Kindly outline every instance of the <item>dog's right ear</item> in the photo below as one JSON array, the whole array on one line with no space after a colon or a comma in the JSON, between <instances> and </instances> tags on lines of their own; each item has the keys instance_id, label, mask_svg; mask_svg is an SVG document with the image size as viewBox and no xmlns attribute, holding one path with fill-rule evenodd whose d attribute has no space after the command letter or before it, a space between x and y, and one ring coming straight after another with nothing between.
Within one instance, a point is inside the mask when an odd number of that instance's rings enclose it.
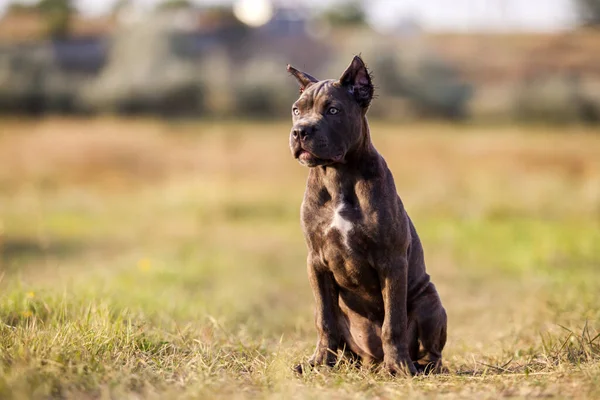
<instances>
[{"instance_id":1,"label":"dog's right ear","mask_svg":"<svg viewBox=\"0 0 600 400\"><path fill-rule=\"evenodd\" d=\"M287 70L291 75L295 77L298 82L300 86L300 94L309 86L314 83L318 82L319 80L306 73L298 70L288 64L287 66Z\"/></svg>"},{"instance_id":2,"label":"dog's right ear","mask_svg":"<svg viewBox=\"0 0 600 400\"><path fill-rule=\"evenodd\" d=\"M371 75L360 56L355 56L352 61L339 80L342 85L348 88L349 93L353 95L360 105L367 109L374 95L374 88Z\"/></svg>"}]
</instances>

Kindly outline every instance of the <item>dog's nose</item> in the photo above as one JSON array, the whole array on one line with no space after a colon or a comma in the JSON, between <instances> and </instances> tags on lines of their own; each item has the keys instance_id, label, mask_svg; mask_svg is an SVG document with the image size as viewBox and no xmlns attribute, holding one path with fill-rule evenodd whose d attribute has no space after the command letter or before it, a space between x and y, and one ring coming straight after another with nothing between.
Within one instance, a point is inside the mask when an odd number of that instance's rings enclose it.
<instances>
[{"instance_id":1,"label":"dog's nose","mask_svg":"<svg viewBox=\"0 0 600 400\"><path fill-rule=\"evenodd\" d=\"M300 126L293 129L292 134L293 138L296 140L301 139L299 140L304 140L309 136L312 134L312 128L311 128L304 126Z\"/></svg>"}]
</instances>

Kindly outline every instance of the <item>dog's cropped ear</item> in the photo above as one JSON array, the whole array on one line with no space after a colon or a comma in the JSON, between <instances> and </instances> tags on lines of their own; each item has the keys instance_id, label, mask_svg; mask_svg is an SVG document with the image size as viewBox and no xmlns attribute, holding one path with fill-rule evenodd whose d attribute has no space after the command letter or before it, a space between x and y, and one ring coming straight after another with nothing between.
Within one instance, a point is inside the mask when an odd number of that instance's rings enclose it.
<instances>
[{"instance_id":1,"label":"dog's cropped ear","mask_svg":"<svg viewBox=\"0 0 600 400\"><path fill-rule=\"evenodd\" d=\"M288 64L287 66L287 70L290 74L296 78L300 86L300 94L309 86L314 83L315 83L319 80L306 73L298 70Z\"/></svg>"},{"instance_id":2,"label":"dog's cropped ear","mask_svg":"<svg viewBox=\"0 0 600 400\"><path fill-rule=\"evenodd\" d=\"M341 85L347 88L350 93L354 96L359 104L364 108L368 107L373 97L374 91L374 85L373 87L371 76L363 61L359 56L355 56L349 66L342 75L339 81L340 81Z\"/></svg>"}]
</instances>

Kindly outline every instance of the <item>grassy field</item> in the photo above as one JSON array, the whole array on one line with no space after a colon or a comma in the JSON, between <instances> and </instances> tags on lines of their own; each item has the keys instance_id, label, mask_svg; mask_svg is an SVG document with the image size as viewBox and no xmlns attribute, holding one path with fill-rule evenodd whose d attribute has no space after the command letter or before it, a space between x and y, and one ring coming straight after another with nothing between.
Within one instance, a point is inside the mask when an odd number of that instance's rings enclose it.
<instances>
[{"instance_id":1,"label":"grassy field","mask_svg":"<svg viewBox=\"0 0 600 400\"><path fill-rule=\"evenodd\" d=\"M356 368L343 362L331 370L321 368L298 378L290 366L309 357L316 338L312 315L312 299L305 272L306 251L299 225L299 209L307 171L293 160L286 146L289 124L193 123L168 124L154 121L82 120L49 120L38 122L0 121L0 399L45 398L357 398L440 397L449 398L554 397L600 398L600 207L600 135L582 128L494 128L433 125L395 126L373 124L374 141L395 174L397 187L424 243L427 263L449 315L449 339L444 355L451 374L410 379Z\"/></svg>"}]
</instances>

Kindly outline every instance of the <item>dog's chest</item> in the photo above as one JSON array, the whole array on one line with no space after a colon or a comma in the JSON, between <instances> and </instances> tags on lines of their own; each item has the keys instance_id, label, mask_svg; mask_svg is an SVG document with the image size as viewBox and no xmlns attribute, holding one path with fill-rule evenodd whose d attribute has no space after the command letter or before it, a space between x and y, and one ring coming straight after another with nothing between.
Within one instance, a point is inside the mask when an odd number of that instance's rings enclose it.
<instances>
[{"instance_id":1,"label":"dog's chest","mask_svg":"<svg viewBox=\"0 0 600 400\"><path fill-rule=\"evenodd\" d=\"M339 201L318 205L304 205L303 210L303 220L306 234L313 250L318 253L322 253L326 250L336 250L346 253L352 250L354 239L361 231L362 213L359 207L350 203L340 199Z\"/></svg>"},{"instance_id":2,"label":"dog's chest","mask_svg":"<svg viewBox=\"0 0 600 400\"><path fill-rule=\"evenodd\" d=\"M337 283L344 288L354 290L364 286L371 287L376 283L371 275L373 270L369 267L370 263L368 231L365 226L363 213L360 207L349 202L339 201L321 210L315 224L312 225L312 231L306 232L313 237L313 251L319 254L334 276Z\"/></svg>"},{"instance_id":3,"label":"dog's chest","mask_svg":"<svg viewBox=\"0 0 600 400\"><path fill-rule=\"evenodd\" d=\"M324 233L326 237L332 232L338 235L343 246L348 250L350 250L350 243L349 238L357 223L356 216L357 212L348 204L342 201L341 201L334 210L333 215L329 218L330 220L329 224L324 229Z\"/></svg>"},{"instance_id":4,"label":"dog's chest","mask_svg":"<svg viewBox=\"0 0 600 400\"><path fill-rule=\"evenodd\" d=\"M366 232L363 212L357 202L346 201L339 199L337 201L306 209L304 215L305 233L308 238L312 250L326 261L332 267L336 264L352 261L358 261L364 257Z\"/></svg>"}]
</instances>

